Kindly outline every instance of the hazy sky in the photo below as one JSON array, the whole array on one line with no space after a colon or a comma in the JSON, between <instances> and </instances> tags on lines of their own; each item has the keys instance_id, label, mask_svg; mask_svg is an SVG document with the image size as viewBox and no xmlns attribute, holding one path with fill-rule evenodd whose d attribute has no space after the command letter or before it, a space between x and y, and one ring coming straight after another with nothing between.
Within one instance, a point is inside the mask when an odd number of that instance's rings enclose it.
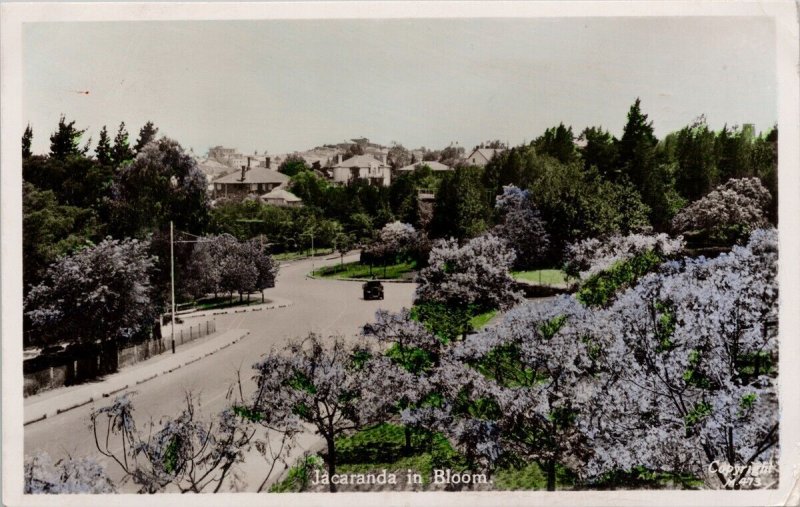
<instances>
[{"instance_id":1,"label":"hazy sky","mask_svg":"<svg viewBox=\"0 0 800 507\"><path fill-rule=\"evenodd\" d=\"M295 151L363 136L380 143L401 142L407 147L440 148L455 140L468 149L483 140L496 138L516 144L536 137L562 120L577 132L590 125L600 125L620 135L629 107L638 95L659 136L678 129L705 113L710 125L754 123L759 131L770 128L777 120L774 29L771 20L751 18L577 18L568 19L376 20L41 23L24 26L24 118L34 129L33 152L45 152L61 112L96 139L104 123L112 133L123 120L134 138L144 121L151 120L166 134L200 154L218 143L247 153Z\"/></svg>"}]
</instances>

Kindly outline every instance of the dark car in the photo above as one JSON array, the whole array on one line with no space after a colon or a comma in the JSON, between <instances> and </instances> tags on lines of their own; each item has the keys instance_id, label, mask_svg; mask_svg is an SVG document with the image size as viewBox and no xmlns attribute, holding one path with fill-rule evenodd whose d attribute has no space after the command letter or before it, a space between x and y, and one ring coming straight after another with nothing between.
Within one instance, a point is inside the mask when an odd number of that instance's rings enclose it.
<instances>
[{"instance_id":1,"label":"dark car","mask_svg":"<svg viewBox=\"0 0 800 507\"><path fill-rule=\"evenodd\" d=\"M368 281L362 285L363 291L363 296L364 300L384 300L384 289L382 284L380 281L376 281Z\"/></svg>"}]
</instances>

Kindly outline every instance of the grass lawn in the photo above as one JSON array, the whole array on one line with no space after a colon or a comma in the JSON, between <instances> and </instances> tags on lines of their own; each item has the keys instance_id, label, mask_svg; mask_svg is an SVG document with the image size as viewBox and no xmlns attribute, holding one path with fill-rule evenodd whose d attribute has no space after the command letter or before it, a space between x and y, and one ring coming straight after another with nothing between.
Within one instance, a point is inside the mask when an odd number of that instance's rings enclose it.
<instances>
[{"instance_id":1,"label":"grass lawn","mask_svg":"<svg viewBox=\"0 0 800 507\"><path fill-rule=\"evenodd\" d=\"M519 271L515 271L511 273L512 277L518 280L545 285L554 285L566 283L566 275L561 269L541 269L543 270Z\"/></svg>"},{"instance_id":2,"label":"grass lawn","mask_svg":"<svg viewBox=\"0 0 800 507\"><path fill-rule=\"evenodd\" d=\"M276 261L289 261L302 259L310 257L310 252L303 250L304 251L290 252L284 252L276 254L272 256ZM325 256L330 255L334 252L332 248L317 248L314 253L314 257Z\"/></svg>"},{"instance_id":3,"label":"grass lawn","mask_svg":"<svg viewBox=\"0 0 800 507\"><path fill-rule=\"evenodd\" d=\"M497 315L498 310L493 310L476 315L470 319L470 324L474 330L478 330L484 327L491 319Z\"/></svg>"},{"instance_id":4,"label":"grass lawn","mask_svg":"<svg viewBox=\"0 0 800 507\"><path fill-rule=\"evenodd\" d=\"M397 473L398 481L397 490L404 489L406 471L410 469L421 475L424 490L430 485L434 469L449 469L455 472L469 472L464 459L441 434L425 435L418 433L412 433L410 453L404 452L405 435L403 425L383 423L337 439L337 474L366 473L376 473L384 469ZM494 485L489 489L512 490L546 490L546 475L536 463L531 463L519 468L499 468L492 477ZM285 479L271 487L270 492L289 492L306 490L312 471L303 468L303 459L296 466L291 468ZM559 465L557 469L557 489L572 489L573 481L568 472ZM324 470L322 459L311 459L312 463Z\"/></svg>"},{"instance_id":5,"label":"grass lawn","mask_svg":"<svg viewBox=\"0 0 800 507\"><path fill-rule=\"evenodd\" d=\"M404 453L405 437L403 426L395 424L383 423L336 440L337 454L336 474L364 473L377 472L383 469L396 472L398 477L398 490L405 482L405 473L409 469L421 474L424 486L429 484L434 468L449 468L455 471L466 470L459 455L444 437L437 434L429 438L418 434L412 436L410 453ZM310 474L300 472L301 462L299 466L293 467L284 480L272 486L269 492L289 492L303 490L298 479ZM320 459L318 464L324 466Z\"/></svg>"},{"instance_id":6,"label":"grass lawn","mask_svg":"<svg viewBox=\"0 0 800 507\"><path fill-rule=\"evenodd\" d=\"M338 279L345 278L372 278L373 274L376 278L383 279L398 279L415 270L417 265L413 262L407 262L391 265L387 265L385 271L383 266L373 266L370 274L370 266L367 264L362 264L358 262L351 262L353 263L337 264L320 268L314 271L313 275L321 277Z\"/></svg>"}]
</instances>

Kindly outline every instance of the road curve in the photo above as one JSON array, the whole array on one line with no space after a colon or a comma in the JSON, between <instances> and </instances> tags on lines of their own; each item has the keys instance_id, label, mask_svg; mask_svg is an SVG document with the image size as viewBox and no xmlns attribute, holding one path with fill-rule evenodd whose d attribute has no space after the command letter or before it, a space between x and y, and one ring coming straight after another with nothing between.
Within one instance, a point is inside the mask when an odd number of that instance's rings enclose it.
<instances>
[{"instance_id":1,"label":"road curve","mask_svg":"<svg viewBox=\"0 0 800 507\"><path fill-rule=\"evenodd\" d=\"M361 296L361 283L307 278L313 263L316 267L338 263L339 259L299 261L282 266L275 287L266 291L266 296L285 298L295 302L290 307L268 312L251 312L217 316L217 332L231 329L247 329L252 333L235 344L199 361L135 387L134 405L137 422L141 427L150 419L158 421L161 417L180 413L186 391L200 399L203 415L212 415L224 408L229 387L235 382L238 369L248 391L253 388L252 365L272 347L280 346L290 339L314 332L324 336L339 335L355 339L362 325L371 320L379 307L395 311L411 305L415 284L385 284L385 299L381 301L364 301ZM92 409L110 401L105 399L25 427L24 434L25 455L30 455L38 451L45 451L55 459L67 456L99 456L95 447L89 416ZM107 462L107 468L112 478L119 479L122 475L115 464ZM344 262L357 260L352 254Z\"/></svg>"}]
</instances>

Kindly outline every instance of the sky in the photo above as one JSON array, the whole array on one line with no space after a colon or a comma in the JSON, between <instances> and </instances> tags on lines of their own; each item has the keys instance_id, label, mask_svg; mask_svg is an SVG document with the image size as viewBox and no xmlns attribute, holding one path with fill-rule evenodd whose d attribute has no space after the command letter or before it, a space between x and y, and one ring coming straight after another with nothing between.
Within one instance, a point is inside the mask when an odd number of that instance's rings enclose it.
<instances>
[{"instance_id":1,"label":"sky","mask_svg":"<svg viewBox=\"0 0 800 507\"><path fill-rule=\"evenodd\" d=\"M683 127L703 113L712 128L752 122L758 131L768 130L777 120L775 43L773 22L765 18L673 18L302 20L111 22L30 23L23 29L24 121L34 128L33 153L48 152L49 137L62 113L96 141L101 127L106 124L112 136L123 120L134 141L143 123L152 120L161 132L201 155L216 144L236 148L243 153L286 153L363 136L386 145L396 141L409 148L441 148L455 142L468 149L485 140L498 139L515 144L530 141L561 121L577 132L588 126L601 126L620 136L630 106L638 96L659 137Z\"/></svg>"}]
</instances>

